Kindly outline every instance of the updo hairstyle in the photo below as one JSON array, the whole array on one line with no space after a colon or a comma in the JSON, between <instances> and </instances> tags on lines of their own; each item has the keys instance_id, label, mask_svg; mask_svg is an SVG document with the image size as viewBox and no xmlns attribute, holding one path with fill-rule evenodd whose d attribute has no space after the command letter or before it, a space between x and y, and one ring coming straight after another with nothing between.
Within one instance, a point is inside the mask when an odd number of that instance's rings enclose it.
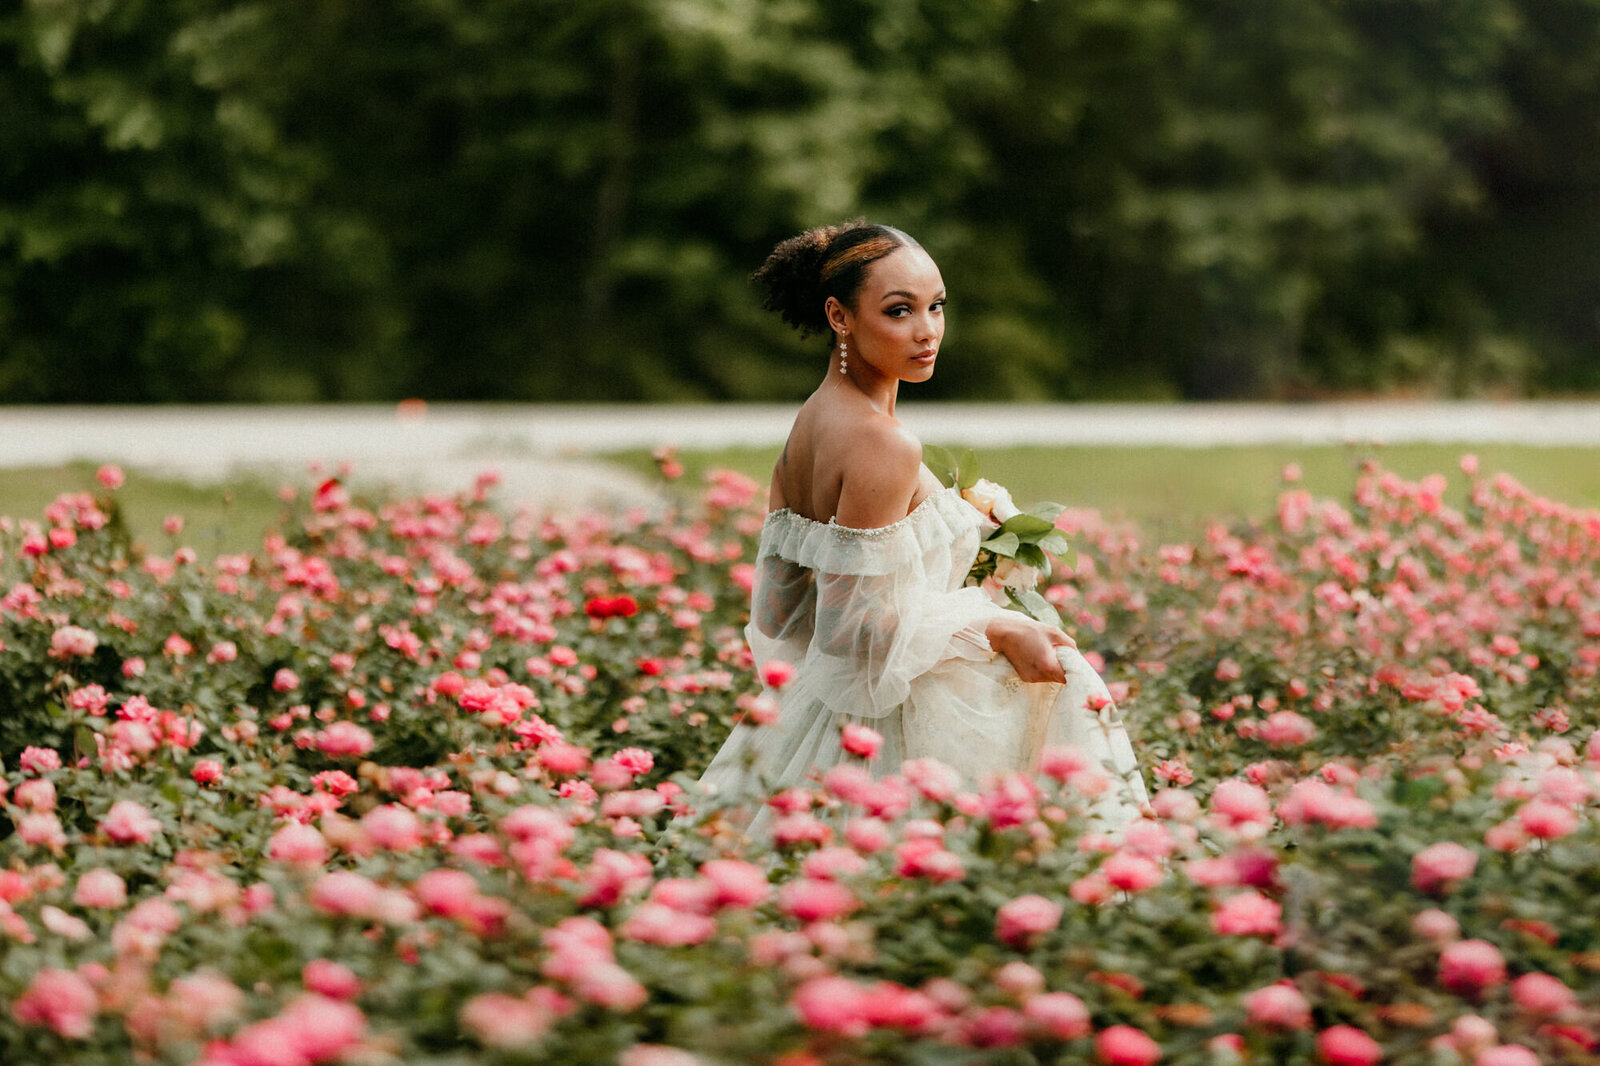
<instances>
[{"instance_id":1,"label":"updo hairstyle","mask_svg":"<svg viewBox=\"0 0 1600 1066\"><path fill-rule=\"evenodd\" d=\"M902 247L921 247L912 237L893 227L853 219L836 225L816 227L780 243L751 278L764 290L763 308L778 312L784 321L798 330L801 336L832 332L823 307L830 295L854 312L858 294L870 264Z\"/></svg>"}]
</instances>

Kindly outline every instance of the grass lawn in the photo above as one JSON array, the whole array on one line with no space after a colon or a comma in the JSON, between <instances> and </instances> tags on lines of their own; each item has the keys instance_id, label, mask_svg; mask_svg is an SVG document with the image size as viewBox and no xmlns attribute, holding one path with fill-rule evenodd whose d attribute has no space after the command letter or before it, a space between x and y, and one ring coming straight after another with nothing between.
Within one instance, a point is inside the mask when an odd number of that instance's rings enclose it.
<instances>
[{"instance_id":1,"label":"grass lawn","mask_svg":"<svg viewBox=\"0 0 1600 1066\"><path fill-rule=\"evenodd\" d=\"M147 476L130 469L125 483L116 494L126 523L137 541L158 550L173 540L161 528L167 515L182 515L186 527L177 542L191 546L204 557L225 552L249 551L259 547L263 530L280 513L275 484L249 478L234 478L223 484L196 485L180 480ZM62 493L84 491L103 496L105 491L95 478L94 464L71 464L66 466L0 469L0 515L40 521L44 507Z\"/></svg>"},{"instance_id":2,"label":"grass lawn","mask_svg":"<svg viewBox=\"0 0 1600 1066\"><path fill-rule=\"evenodd\" d=\"M981 474L1008 486L1021 505L1050 499L1068 506L1098 508L1110 517L1133 520L1156 534L1190 535L1202 520L1216 516L1255 518L1271 514L1285 464L1300 464L1304 485L1315 494L1347 499L1361 463L1372 458L1410 480L1436 471L1451 477L1450 502L1462 502L1464 482L1458 467L1462 453L1476 453L1485 472L1506 471L1533 490L1575 506L1600 507L1600 449L1489 445L1473 448L1441 445L1339 446L1282 445L1191 449L1163 447L1021 447L983 450L980 454ZM118 498L136 539L158 550L170 542L161 525L167 514L181 514L187 522L181 540L205 555L258 548L261 531L279 514L275 483L239 477L219 485L197 485L130 472ZM36 519L57 494L70 491L101 491L90 464L0 471L0 515ZM697 486L706 469L729 466L765 483L780 449L773 447L678 453L687 473L680 485ZM646 450L593 456L634 471L653 473L655 464Z\"/></svg>"},{"instance_id":3,"label":"grass lawn","mask_svg":"<svg viewBox=\"0 0 1600 1066\"><path fill-rule=\"evenodd\" d=\"M1271 445L1200 448L1142 447L1019 447L980 451L980 473L1009 487L1020 505L1048 499L1068 506L1097 508L1110 517L1131 519L1154 530L1190 527L1212 516L1259 517L1272 513L1285 464L1298 463L1303 472L1303 485L1317 495L1347 500L1362 462L1371 459L1413 481L1433 471L1447 475L1452 483L1447 499L1458 505L1464 498L1464 479L1458 467L1462 454L1477 454L1482 472L1507 472L1535 491L1575 506L1600 507L1600 449L1489 444L1478 447L1418 444L1368 446ZM704 470L719 466L735 468L765 483L780 450L774 447L678 453L686 471L685 484L696 484ZM655 468L649 453L638 450L604 457L641 472Z\"/></svg>"}]
</instances>

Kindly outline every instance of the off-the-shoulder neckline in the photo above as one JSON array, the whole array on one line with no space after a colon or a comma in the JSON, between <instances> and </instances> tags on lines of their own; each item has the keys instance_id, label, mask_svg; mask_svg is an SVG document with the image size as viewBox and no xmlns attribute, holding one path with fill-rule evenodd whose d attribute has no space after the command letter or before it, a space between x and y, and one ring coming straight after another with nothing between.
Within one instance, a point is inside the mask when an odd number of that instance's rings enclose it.
<instances>
[{"instance_id":1,"label":"off-the-shoulder neckline","mask_svg":"<svg viewBox=\"0 0 1600 1066\"><path fill-rule=\"evenodd\" d=\"M959 490L954 486L942 486L926 496L901 519L882 527L852 527L839 524L833 516L826 522L821 522L784 507L769 512L766 519L768 523L780 518L806 525L822 527L842 533L875 536L891 533L908 524L934 501Z\"/></svg>"}]
</instances>

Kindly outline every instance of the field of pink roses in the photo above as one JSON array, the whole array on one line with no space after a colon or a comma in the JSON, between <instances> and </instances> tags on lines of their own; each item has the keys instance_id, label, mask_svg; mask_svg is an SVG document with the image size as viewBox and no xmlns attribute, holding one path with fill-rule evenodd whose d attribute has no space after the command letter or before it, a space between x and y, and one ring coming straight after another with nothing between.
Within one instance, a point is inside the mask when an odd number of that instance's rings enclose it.
<instances>
[{"instance_id":1,"label":"field of pink roses","mask_svg":"<svg viewBox=\"0 0 1600 1066\"><path fill-rule=\"evenodd\" d=\"M0 1062L285 1065L619 1063L629 1066L1106 1063L1494 1066L1594 1062L1600 1054L1600 737L1600 518L1479 473L1467 458L1464 509L1447 504L1444 476L1411 483L1371 468L1349 502L1314 498L1287 476L1275 516L1215 522L1190 543L1160 543L1087 512L1062 516L1080 557L1047 591L1114 689L1154 788L1150 814L1114 839L1091 831L1083 815L1105 774L1068 749L1049 752L1039 771L967 787L931 761L876 775L870 734L851 737L862 758L806 788L776 795L773 840L757 844L694 781L736 718L769 716L783 664L752 664L741 638L761 509L756 485L724 472L678 510L550 517L497 509L488 477L456 497L356 499L338 477L287 492L284 515L253 553L199 559L173 517L164 546L133 545L117 515L118 470L102 470L103 491L63 495L43 515L0 520Z\"/></svg>"}]
</instances>

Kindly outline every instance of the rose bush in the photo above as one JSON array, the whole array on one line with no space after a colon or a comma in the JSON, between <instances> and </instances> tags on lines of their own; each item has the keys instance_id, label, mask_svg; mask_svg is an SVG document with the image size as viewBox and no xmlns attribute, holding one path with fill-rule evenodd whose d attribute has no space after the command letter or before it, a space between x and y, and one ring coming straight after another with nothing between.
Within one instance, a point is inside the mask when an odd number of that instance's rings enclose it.
<instances>
[{"instance_id":1,"label":"rose bush","mask_svg":"<svg viewBox=\"0 0 1600 1066\"><path fill-rule=\"evenodd\" d=\"M742 641L760 507L750 481L723 472L681 510L553 517L497 510L487 477L461 495L361 500L335 478L293 493L258 552L203 560L173 532L159 550L129 543L114 495L65 494L39 519L0 519L0 1060L102 1063L833 1063L892 1062L1362 1063L1589 1062L1600 1045L1600 847L1595 672L1600 666L1600 515L1536 497L1507 478L1469 476L1463 510L1446 505L1444 478L1411 483L1372 468L1347 506L1288 486L1270 520L1215 522L1194 543L1146 543L1139 530L1069 511L1080 563L1046 590L1109 680L1157 790L1147 819L1108 837L1085 814L1104 776L1072 750L1049 751L1040 773L969 784L927 760L884 776L870 730L851 736L857 762L773 798L770 840L694 782L738 715L769 721L784 664L752 664Z\"/></svg>"}]
</instances>

